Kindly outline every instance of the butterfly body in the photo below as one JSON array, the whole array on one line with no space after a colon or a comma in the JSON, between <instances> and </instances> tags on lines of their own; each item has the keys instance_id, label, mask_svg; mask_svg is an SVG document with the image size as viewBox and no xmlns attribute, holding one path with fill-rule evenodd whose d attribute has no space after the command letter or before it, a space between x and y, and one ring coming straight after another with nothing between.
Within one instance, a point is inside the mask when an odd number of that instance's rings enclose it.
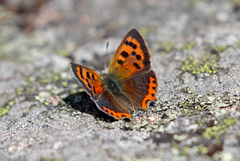
<instances>
[{"instance_id":1,"label":"butterfly body","mask_svg":"<svg viewBox=\"0 0 240 161\"><path fill-rule=\"evenodd\" d=\"M104 74L102 78L103 80L104 89L109 91L114 94L117 94L121 92L122 86L119 81L118 81L114 78L106 74Z\"/></svg>"},{"instance_id":2,"label":"butterfly body","mask_svg":"<svg viewBox=\"0 0 240 161\"><path fill-rule=\"evenodd\" d=\"M80 83L86 91L90 96L100 110L104 112L113 117L121 119L123 117L131 117L131 112L136 108L141 108L146 109L148 102L152 100L156 100L155 94L157 89L157 79L154 71L151 69L150 56L148 49L143 39L136 29L131 29L128 33L123 40L119 46L112 59L109 65L109 69L107 74L98 75L98 73L91 69L77 64L71 63L71 68L73 73L75 77Z\"/></svg>"}]
</instances>

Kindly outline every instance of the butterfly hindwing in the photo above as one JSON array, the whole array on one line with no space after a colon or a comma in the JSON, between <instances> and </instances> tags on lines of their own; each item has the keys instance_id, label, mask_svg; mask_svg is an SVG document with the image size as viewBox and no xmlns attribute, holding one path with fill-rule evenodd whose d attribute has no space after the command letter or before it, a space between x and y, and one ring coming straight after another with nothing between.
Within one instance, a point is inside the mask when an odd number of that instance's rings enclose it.
<instances>
[{"instance_id":1,"label":"butterfly hindwing","mask_svg":"<svg viewBox=\"0 0 240 161\"><path fill-rule=\"evenodd\" d=\"M127 78L135 74L146 71L150 70L151 66L150 59L150 55L147 47L145 42L143 38L136 29L132 29L126 35L121 43L113 56L112 60L110 61L108 74L114 77L118 80L122 80Z\"/></svg>"},{"instance_id":2,"label":"butterfly hindwing","mask_svg":"<svg viewBox=\"0 0 240 161\"><path fill-rule=\"evenodd\" d=\"M98 73L91 69L77 64L71 63L71 68L73 73L75 77L82 85L86 92L90 95L93 100L96 100L103 91L104 90L102 81L100 75Z\"/></svg>"},{"instance_id":3,"label":"butterfly hindwing","mask_svg":"<svg viewBox=\"0 0 240 161\"><path fill-rule=\"evenodd\" d=\"M95 103L97 103L96 104L100 110L109 115L116 118L122 119L122 117L131 117L130 111L126 109L122 104L115 100L115 99L110 92L106 90L106 91L103 92Z\"/></svg>"},{"instance_id":4,"label":"butterfly hindwing","mask_svg":"<svg viewBox=\"0 0 240 161\"><path fill-rule=\"evenodd\" d=\"M123 89L123 94L127 96L135 108L141 108L146 109L147 105L147 103L151 100L156 100L155 94L157 89L157 81L155 73L152 69L148 72L143 74L132 76L129 78L122 81Z\"/></svg>"}]
</instances>

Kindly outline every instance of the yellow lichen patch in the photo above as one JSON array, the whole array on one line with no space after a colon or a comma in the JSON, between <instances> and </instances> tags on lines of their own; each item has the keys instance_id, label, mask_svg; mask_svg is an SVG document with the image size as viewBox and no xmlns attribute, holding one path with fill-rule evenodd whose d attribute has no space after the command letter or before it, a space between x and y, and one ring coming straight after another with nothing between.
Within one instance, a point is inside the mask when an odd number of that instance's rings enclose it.
<instances>
[{"instance_id":1,"label":"yellow lichen patch","mask_svg":"<svg viewBox=\"0 0 240 161\"><path fill-rule=\"evenodd\" d=\"M228 119L224 119L219 125L206 128L205 132L202 134L205 138L210 139L216 139L217 143L220 143L220 139L219 138L221 134L225 133L228 129L228 127L233 125L239 120L235 118L226 118Z\"/></svg>"},{"instance_id":2,"label":"yellow lichen patch","mask_svg":"<svg viewBox=\"0 0 240 161\"><path fill-rule=\"evenodd\" d=\"M12 104L13 106L15 102L13 101L12 101L8 103L9 104L4 107L0 107L0 117L1 117L8 114L9 111L12 106Z\"/></svg>"},{"instance_id":3,"label":"yellow lichen patch","mask_svg":"<svg viewBox=\"0 0 240 161\"><path fill-rule=\"evenodd\" d=\"M227 49L227 46L219 45L213 44L212 47L213 51L218 52L222 52Z\"/></svg>"},{"instance_id":4,"label":"yellow lichen patch","mask_svg":"<svg viewBox=\"0 0 240 161\"><path fill-rule=\"evenodd\" d=\"M189 50L193 48L196 44L195 42L190 42L192 43L187 43L183 45L182 45L181 49L184 50Z\"/></svg>"},{"instance_id":5,"label":"yellow lichen patch","mask_svg":"<svg viewBox=\"0 0 240 161\"><path fill-rule=\"evenodd\" d=\"M170 52L174 49L175 45L176 44L172 41L166 41L164 42L158 42L157 44L160 46L161 54L166 54Z\"/></svg>"},{"instance_id":6,"label":"yellow lichen patch","mask_svg":"<svg viewBox=\"0 0 240 161\"><path fill-rule=\"evenodd\" d=\"M190 56L184 63L183 61L183 65L179 68L183 71L186 72L188 72L194 75L198 75L202 73L203 73L215 74L221 70L218 69L220 69L219 65L218 65L216 60L212 59L211 59L206 56L204 61L201 63L195 61L194 57Z\"/></svg>"},{"instance_id":7,"label":"yellow lichen patch","mask_svg":"<svg viewBox=\"0 0 240 161\"><path fill-rule=\"evenodd\" d=\"M156 28L155 27L145 26L143 27L142 27L138 30L140 34L144 37L149 33L152 32L156 32Z\"/></svg>"},{"instance_id":8,"label":"yellow lichen patch","mask_svg":"<svg viewBox=\"0 0 240 161\"><path fill-rule=\"evenodd\" d=\"M202 154L207 154L209 152L209 148L204 146L205 145L201 144L198 146L198 151Z\"/></svg>"}]
</instances>

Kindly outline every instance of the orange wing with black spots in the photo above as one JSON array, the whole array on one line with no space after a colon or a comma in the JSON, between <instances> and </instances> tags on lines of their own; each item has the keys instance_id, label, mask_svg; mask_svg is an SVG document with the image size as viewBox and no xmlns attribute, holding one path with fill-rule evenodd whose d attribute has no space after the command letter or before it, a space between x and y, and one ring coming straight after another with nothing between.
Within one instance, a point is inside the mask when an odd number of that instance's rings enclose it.
<instances>
[{"instance_id":1,"label":"orange wing with black spots","mask_svg":"<svg viewBox=\"0 0 240 161\"><path fill-rule=\"evenodd\" d=\"M73 73L75 77L83 87L88 94L90 95L93 100L97 100L99 96L103 91L104 89L102 81L100 76L98 73L91 69L77 64L71 63L71 68Z\"/></svg>"},{"instance_id":2,"label":"orange wing with black spots","mask_svg":"<svg viewBox=\"0 0 240 161\"><path fill-rule=\"evenodd\" d=\"M114 77L118 80L122 80L128 78L133 75L148 71L151 67L150 59L150 55L148 49L144 40L137 30L136 29L132 29L126 35L121 43L113 56L112 60L110 61L108 74Z\"/></svg>"}]
</instances>

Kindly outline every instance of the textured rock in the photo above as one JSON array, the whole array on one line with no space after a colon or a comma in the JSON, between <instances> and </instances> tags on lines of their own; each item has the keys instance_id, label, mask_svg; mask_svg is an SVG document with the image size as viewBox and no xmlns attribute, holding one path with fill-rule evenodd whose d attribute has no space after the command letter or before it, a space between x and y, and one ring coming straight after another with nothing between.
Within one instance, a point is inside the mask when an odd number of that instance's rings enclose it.
<instances>
[{"instance_id":1,"label":"textured rock","mask_svg":"<svg viewBox=\"0 0 240 161\"><path fill-rule=\"evenodd\" d=\"M140 160L240 160L239 152L240 148L240 110L239 106L240 90L240 37L239 6L238 2L226 1L206 1L202 0L192 1L152 1L135 1L127 2L110 0L104 1L87 0L79 1L70 0L66 2L59 0L57 1L48 1L40 6L26 1L19 1L17 7L14 2L10 1L0 6L0 129L0 160L27 160L31 161L50 160ZM146 111L136 110L131 120L115 120L98 110L94 103L72 76L69 65L70 62L80 63L99 71L103 70L128 30L134 27L137 28L145 38L152 56L152 65L158 77L158 85L157 102L150 104ZM109 40L109 46L106 55L106 44Z\"/></svg>"}]
</instances>

